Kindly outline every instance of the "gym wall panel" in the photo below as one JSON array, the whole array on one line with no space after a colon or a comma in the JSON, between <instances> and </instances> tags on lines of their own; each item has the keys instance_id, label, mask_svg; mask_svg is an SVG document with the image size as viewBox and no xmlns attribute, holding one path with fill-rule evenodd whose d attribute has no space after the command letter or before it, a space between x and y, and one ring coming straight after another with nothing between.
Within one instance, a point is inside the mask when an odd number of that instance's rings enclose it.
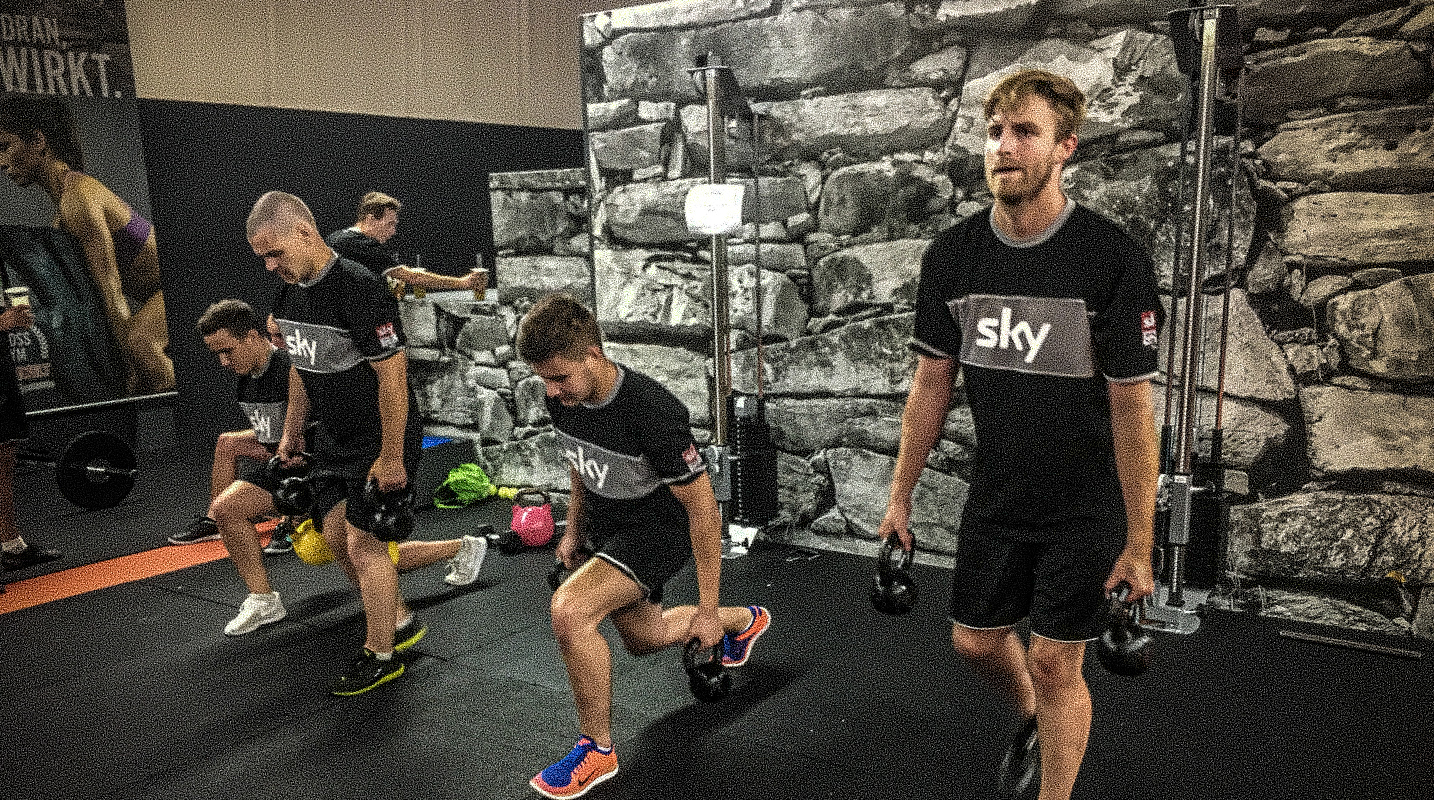
<instances>
[{"instance_id":1,"label":"gym wall panel","mask_svg":"<svg viewBox=\"0 0 1434 800\"><path fill-rule=\"evenodd\" d=\"M484 0L477 1L413 0L380 4L340 4L310 0L260 0L246 5L208 0L130 0L126 4L138 91L143 98L289 108L572 129L582 128L578 57L582 14L637 4L620 0Z\"/></svg>"}]
</instances>

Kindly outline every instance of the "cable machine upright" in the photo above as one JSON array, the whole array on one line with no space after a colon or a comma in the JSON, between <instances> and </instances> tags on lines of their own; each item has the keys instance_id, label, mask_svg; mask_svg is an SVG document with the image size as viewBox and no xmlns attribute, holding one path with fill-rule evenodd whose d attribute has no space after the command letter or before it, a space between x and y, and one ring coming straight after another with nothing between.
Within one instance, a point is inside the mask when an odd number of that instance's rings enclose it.
<instances>
[{"instance_id":1,"label":"cable machine upright","mask_svg":"<svg viewBox=\"0 0 1434 800\"><path fill-rule=\"evenodd\" d=\"M727 245L728 230L717 224L710 234L712 300L711 314L714 391L712 404L713 430L709 454L709 473L724 520L724 537L732 543L732 555L744 554L763 525L775 515L777 503L775 453L766 428L763 383L763 311L760 248L755 266L755 301L757 348L756 396L738 396L732 391L729 252ZM759 187L755 150L758 138L757 115L742 94L732 70L713 53L706 53L688 71L698 91L705 97L708 123L709 186L725 185L728 171L726 147L727 119L750 121L754 152L752 168L754 188ZM724 196L727 203L736 202L735 225L740 227L744 194L740 190ZM688 226L694 225L689 197ZM753 204L760 214L760 193Z\"/></svg>"},{"instance_id":2,"label":"cable machine upright","mask_svg":"<svg viewBox=\"0 0 1434 800\"><path fill-rule=\"evenodd\" d=\"M1191 78L1192 106L1181 145L1174 263L1166 356L1167 381L1164 422L1161 432L1161 486L1157 518L1158 567L1156 593L1145 611L1144 623L1168 632L1188 634L1199 629L1199 614L1209 593L1187 585L1188 557L1199 504L1214 504L1213 530L1201 531L1217 550L1224 537L1223 403L1232 269L1235 192L1239 161L1239 84L1245 66L1235 5L1218 5L1183 9L1169 13L1171 34L1180 70ZM1229 149L1225 279L1219 328L1217 389L1209 459L1197 466L1198 391L1206 357L1202 286L1205 282L1211 242L1216 237L1211 165L1215 162L1217 118L1233 105L1235 110ZM1195 148L1193 163L1187 150L1193 129ZM1188 199L1186 174L1192 172L1194 178ZM1186 203L1190 209L1188 226L1183 218ZM1183 291L1183 309L1178 294Z\"/></svg>"}]
</instances>

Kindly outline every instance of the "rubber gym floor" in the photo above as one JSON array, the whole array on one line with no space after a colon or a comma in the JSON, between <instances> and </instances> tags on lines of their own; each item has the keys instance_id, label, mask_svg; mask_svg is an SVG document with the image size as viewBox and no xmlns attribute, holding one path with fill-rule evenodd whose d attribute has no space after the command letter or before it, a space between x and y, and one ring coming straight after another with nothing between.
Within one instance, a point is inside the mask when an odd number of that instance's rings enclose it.
<instances>
[{"instance_id":1,"label":"rubber gym floor","mask_svg":"<svg viewBox=\"0 0 1434 800\"><path fill-rule=\"evenodd\" d=\"M117 508L83 512L59 498L49 472L20 471L20 524L32 538L65 551L63 560L6 576L5 608L27 605L47 582L85 573L94 590L0 614L0 657L7 686L0 799L103 798L526 798L528 777L566 753L576 736L572 698L547 620L549 551L489 555L476 585L453 590L437 565L401 577L404 593L430 626L401 679L357 698L332 698L324 689L362 641L362 606L336 567L308 567L291 554L265 558L290 612L286 620L238 638L220 632L244 596L235 572L223 558L124 582L113 559L154 550L206 500L207 458L170 449L141 454L142 474L134 492ZM946 620L947 570L918 564L919 604L906 618L883 617L865 596L875 567L872 557L759 544L750 555L724 562L724 602L766 604L775 618L723 704L699 704L689 695L676 650L638 658L614 648L614 725L622 772L587 795L594 798L992 798L996 763L1015 720L951 650ZM1432 647L1428 641L1367 636L1215 610L1194 636L1159 636L1156 666L1136 680L1106 674L1090 654L1087 671L1096 718L1077 798L1357 798L1434 796ZM420 538L451 538L509 515L502 500L459 511L427 510L420 515ZM1421 659L1398 658L1281 638L1287 628L1417 650ZM672 601L695 596L691 566L668 586Z\"/></svg>"}]
</instances>

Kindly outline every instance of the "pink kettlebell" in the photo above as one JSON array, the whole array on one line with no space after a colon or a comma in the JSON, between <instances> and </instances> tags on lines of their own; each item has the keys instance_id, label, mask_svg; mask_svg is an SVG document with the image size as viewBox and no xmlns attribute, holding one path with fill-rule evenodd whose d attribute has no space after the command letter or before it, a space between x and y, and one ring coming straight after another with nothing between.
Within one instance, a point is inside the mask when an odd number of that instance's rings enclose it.
<instances>
[{"instance_id":1,"label":"pink kettlebell","mask_svg":"<svg viewBox=\"0 0 1434 800\"><path fill-rule=\"evenodd\" d=\"M520 491L515 497L515 504L513 508L511 528L525 547L538 547L546 545L554 537L555 529L551 502L547 493L540 489L528 488Z\"/></svg>"}]
</instances>

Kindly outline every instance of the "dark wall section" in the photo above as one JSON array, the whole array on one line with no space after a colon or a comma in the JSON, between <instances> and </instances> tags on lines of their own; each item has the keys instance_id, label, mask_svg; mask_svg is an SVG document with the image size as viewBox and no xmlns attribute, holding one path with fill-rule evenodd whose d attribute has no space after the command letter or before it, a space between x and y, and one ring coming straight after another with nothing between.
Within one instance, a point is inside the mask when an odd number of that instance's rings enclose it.
<instances>
[{"instance_id":1,"label":"dark wall section","mask_svg":"<svg viewBox=\"0 0 1434 800\"><path fill-rule=\"evenodd\" d=\"M351 225L358 199L373 188L401 198L405 205L398 234L389 244L407 257L420 252L425 269L456 275L472 266L477 252L491 269L493 262L488 173L578 166L582 164L582 133L577 131L181 102L140 100L140 113L179 395L175 416L178 436L186 445L210 447L217 432L244 427L232 397L233 378L220 368L192 330L196 319L213 300L236 296L266 310L279 284L253 254L245 239L244 224L251 205L264 191L279 189L297 194L310 204L323 233Z\"/></svg>"}]
</instances>

